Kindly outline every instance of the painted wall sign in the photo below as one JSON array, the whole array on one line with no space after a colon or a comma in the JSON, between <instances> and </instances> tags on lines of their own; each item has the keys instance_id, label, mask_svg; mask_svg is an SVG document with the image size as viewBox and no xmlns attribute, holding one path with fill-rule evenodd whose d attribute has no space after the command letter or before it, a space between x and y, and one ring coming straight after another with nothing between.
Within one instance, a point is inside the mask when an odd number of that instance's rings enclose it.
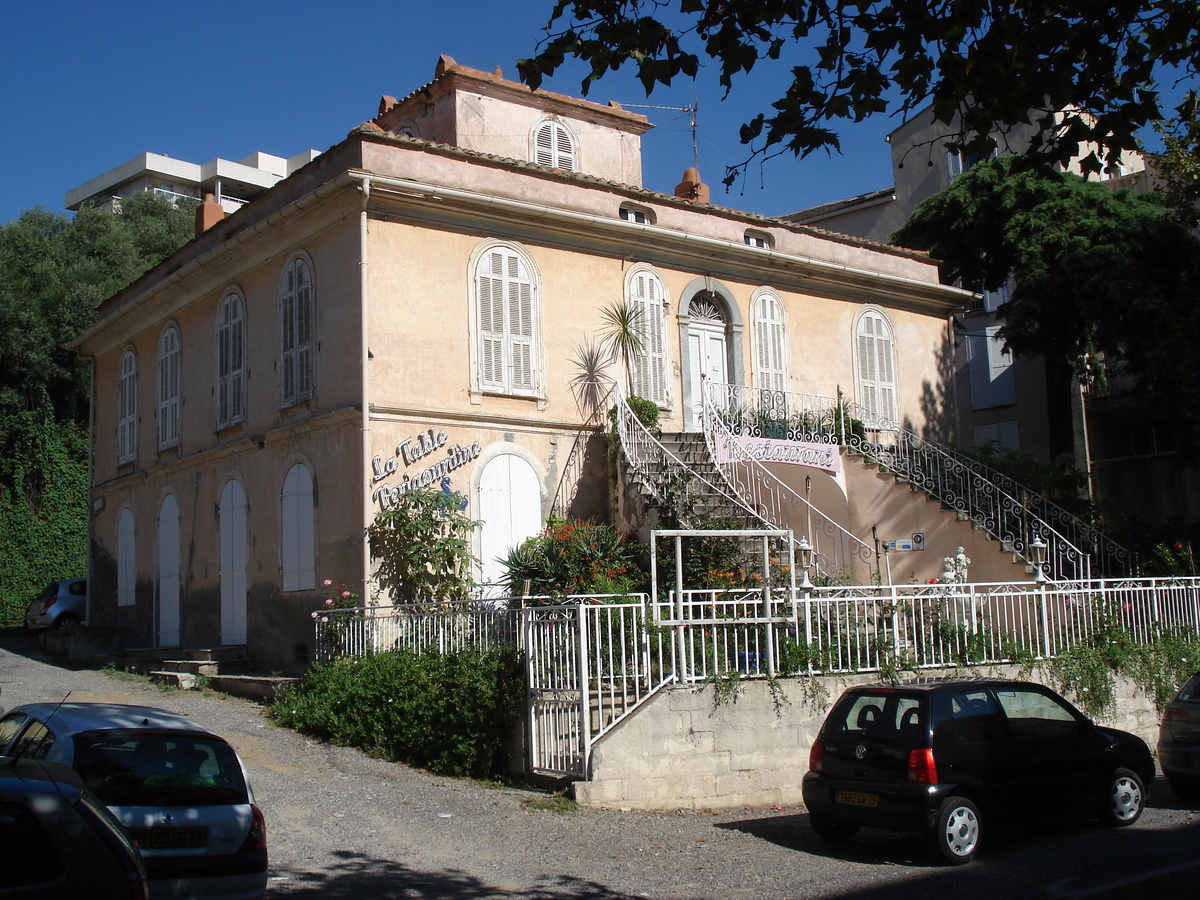
<instances>
[{"instance_id":1,"label":"painted wall sign","mask_svg":"<svg viewBox=\"0 0 1200 900\"><path fill-rule=\"evenodd\" d=\"M445 480L449 473L478 457L484 449L478 440L467 446L450 443L447 431L430 428L400 442L391 456L385 459L381 454L373 458L373 481L376 485L372 492L372 501L378 504L381 510L385 510L397 502L400 496L407 490L438 485L445 489L449 482ZM445 456L412 476L405 471L393 485L383 481L417 462L427 459L444 448Z\"/></svg>"},{"instance_id":2,"label":"painted wall sign","mask_svg":"<svg viewBox=\"0 0 1200 900\"><path fill-rule=\"evenodd\" d=\"M746 458L747 454L762 463L782 463L812 467L835 473L841 472L841 459L837 445L763 438L742 435L738 436L725 435L718 445L719 462ZM731 447L730 442L739 445L739 450Z\"/></svg>"}]
</instances>

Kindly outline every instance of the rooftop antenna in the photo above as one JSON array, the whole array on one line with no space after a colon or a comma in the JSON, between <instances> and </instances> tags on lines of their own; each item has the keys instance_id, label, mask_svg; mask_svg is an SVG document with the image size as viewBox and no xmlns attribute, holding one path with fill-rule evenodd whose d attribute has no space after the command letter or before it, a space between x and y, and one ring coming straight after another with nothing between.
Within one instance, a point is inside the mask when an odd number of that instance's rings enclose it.
<instances>
[{"instance_id":1,"label":"rooftop antenna","mask_svg":"<svg viewBox=\"0 0 1200 900\"><path fill-rule=\"evenodd\" d=\"M622 108L639 109L652 109L678 111L690 115L690 127L692 136L693 166L698 168L698 153L697 126L699 103L699 93L697 93L693 105L686 107L678 107L641 104L633 104L621 103Z\"/></svg>"}]
</instances>

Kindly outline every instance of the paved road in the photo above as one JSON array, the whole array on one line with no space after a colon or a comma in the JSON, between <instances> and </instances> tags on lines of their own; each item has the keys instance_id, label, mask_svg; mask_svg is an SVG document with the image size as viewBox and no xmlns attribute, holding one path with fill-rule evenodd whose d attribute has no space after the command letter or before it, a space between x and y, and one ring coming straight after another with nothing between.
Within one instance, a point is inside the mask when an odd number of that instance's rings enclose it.
<instances>
[{"instance_id":1,"label":"paved road","mask_svg":"<svg viewBox=\"0 0 1200 900\"><path fill-rule=\"evenodd\" d=\"M1056 883L1083 898L1090 886L1198 859L1200 855L1200 816L1174 799L1161 782L1150 790L1150 808L1135 827L1112 831L1085 824L1054 831L1031 821L1035 835L993 835L975 862L963 868L942 868L914 838L873 832L842 846L824 845L810 830L803 809L743 809L713 813L649 813L586 809L564 814L527 808L535 793L440 777L310 740L272 725L255 704L206 693L170 691L96 671L64 669L45 663L33 641L25 638L0 638L0 701L5 706L61 698L153 704L186 713L228 737L245 759L268 824L272 898L415 898L419 900L518 898L545 900L648 897L657 900L789 900L793 898L900 900L919 897L1000 900L1041 897ZM1174 900L1171 890L1122 890L1121 897Z\"/></svg>"}]
</instances>

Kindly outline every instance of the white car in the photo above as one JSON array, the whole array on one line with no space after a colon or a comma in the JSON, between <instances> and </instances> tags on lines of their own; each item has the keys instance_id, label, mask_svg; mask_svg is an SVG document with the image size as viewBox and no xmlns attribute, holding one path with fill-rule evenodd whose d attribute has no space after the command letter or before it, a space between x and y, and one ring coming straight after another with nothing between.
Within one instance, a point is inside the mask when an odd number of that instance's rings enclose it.
<instances>
[{"instance_id":1,"label":"white car","mask_svg":"<svg viewBox=\"0 0 1200 900\"><path fill-rule=\"evenodd\" d=\"M151 900L260 900L265 894L268 862L264 819L254 800L242 760L222 737L183 715L156 708L115 704L66 702L29 704L14 708L0 719L0 755L63 763L75 769L84 783L128 830L146 862Z\"/></svg>"}]
</instances>

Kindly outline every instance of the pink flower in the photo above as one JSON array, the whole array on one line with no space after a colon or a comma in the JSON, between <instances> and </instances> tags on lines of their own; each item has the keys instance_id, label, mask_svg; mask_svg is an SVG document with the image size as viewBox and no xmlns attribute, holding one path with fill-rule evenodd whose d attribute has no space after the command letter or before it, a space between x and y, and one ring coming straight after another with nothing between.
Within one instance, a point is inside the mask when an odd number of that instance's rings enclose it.
<instances>
[{"instance_id":1,"label":"pink flower","mask_svg":"<svg viewBox=\"0 0 1200 900\"><path fill-rule=\"evenodd\" d=\"M328 598L324 601L326 606L331 606L334 604L334 600L332 598Z\"/></svg>"},{"instance_id":2,"label":"pink flower","mask_svg":"<svg viewBox=\"0 0 1200 900\"><path fill-rule=\"evenodd\" d=\"M311 613L311 617L315 620L318 616L318 614L315 610Z\"/></svg>"},{"instance_id":3,"label":"pink flower","mask_svg":"<svg viewBox=\"0 0 1200 900\"><path fill-rule=\"evenodd\" d=\"M326 586L331 586L332 584L332 580L330 579L325 579L323 583Z\"/></svg>"},{"instance_id":4,"label":"pink flower","mask_svg":"<svg viewBox=\"0 0 1200 900\"><path fill-rule=\"evenodd\" d=\"M348 590L344 590L341 594L342 598L347 598L351 597L351 592Z\"/></svg>"}]
</instances>

